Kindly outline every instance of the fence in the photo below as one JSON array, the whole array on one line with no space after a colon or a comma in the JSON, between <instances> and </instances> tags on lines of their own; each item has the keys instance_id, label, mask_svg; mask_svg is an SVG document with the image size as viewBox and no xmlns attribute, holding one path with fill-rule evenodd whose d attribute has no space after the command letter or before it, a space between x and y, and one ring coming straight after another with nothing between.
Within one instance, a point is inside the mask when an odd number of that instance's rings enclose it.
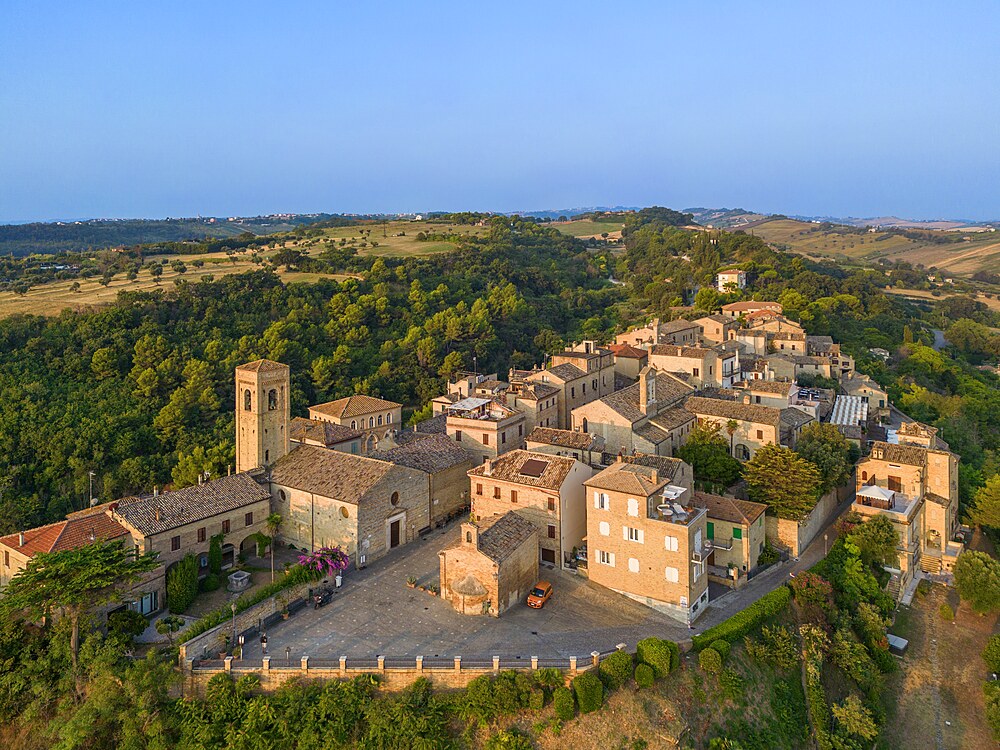
<instances>
[{"instance_id":1,"label":"fence","mask_svg":"<svg viewBox=\"0 0 1000 750\"><path fill-rule=\"evenodd\" d=\"M557 658L484 656L424 657L365 656L361 657L340 656L337 660L305 657L294 658L277 656L266 656L259 660L221 659L187 659L183 662L184 680L183 690L186 696L202 695L209 679L218 674L228 674L234 677L250 674L258 676L263 690L274 690L294 678L317 679L346 679L365 674L378 675L381 687L390 690L402 689L420 678L427 678L438 688L462 688L481 675L494 675L503 670L533 671L545 668L554 668L563 672L567 680L579 673L595 668L612 652L593 652L589 656Z\"/></svg>"}]
</instances>

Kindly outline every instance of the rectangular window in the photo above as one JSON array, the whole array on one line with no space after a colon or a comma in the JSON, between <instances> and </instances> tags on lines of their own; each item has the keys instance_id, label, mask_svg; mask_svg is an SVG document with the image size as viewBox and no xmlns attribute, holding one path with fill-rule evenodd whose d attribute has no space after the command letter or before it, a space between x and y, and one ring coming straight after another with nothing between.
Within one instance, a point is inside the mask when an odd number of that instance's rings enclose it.
<instances>
[{"instance_id":1,"label":"rectangular window","mask_svg":"<svg viewBox=\"0 0 1000 750\"><path fill-rule=\"evenodd\" d=\"M480 496L483 494L483 486L481 483L477 483L476 486L476 494Z\"/></svg>"},{"instance_id":2,"label":"rectangular window","mask_svg":"<svg viewBox=\"0 0 1000 750\"><path fill-rule=\"evenodd\" d=\"M523 435L523 425L519 424L518 427L518 435L519 437Z\"/></svg>"},{"instance_id":3,"label":"rectangular window","mask_svg":"<svg viewBox=\"0 0 1000 750\"><path fill-rule=\"evenodd\" d=\"M556 526L551 524L550 523L547 527L548 538L552 539L556 539Z\"/></svg>"},{"instance_id":4,"label":"rectangular window","mask_svg":"<svg viewBox=\"0 0 1000 750\"><path fill-rule=\"evenodd\" d=\"M517 503L518 501L518 494L516 490L511 490L510 493L510 499L512 503Z\"/></svg>"},{"instance_id":5,"label":"rectangular window","mask_svg":"<svg viewBox=\"0 0 1000 750\"><path fill-rule=\"evenodd\" d=\"M230 520L226 520L222 521L222 533L227 535L230 531Z\"/></svg>"},{"instance_id":6,"label":"rectangular window","mask_svg":"<svg viewBox=\"0 0 1000 750\"><path fill-rule=\"evenodd\" d=\"M699 377L699 368L695 367L692 373L694 377Z\"/></svg>"},{"instance_id":7,"label":"rectangular window","mask_svg":"<svg viewBox=\"0 0 1000 750\"><path fill-rule=\"evenodd\" d=\"M665 549L668 551L674 552L678 551L678 538L671 536L665 536Z\"/></svg>"},{"instance_id":8,"label":"rectangular window","mask_svg":"<svg viewBox=\"0 0 1000 750\"><path fill-rule=\"evenodd\" d=\"M707 538L710 540L714 539L714 522L707 522Z\"/></svg>"},{"instance_id":9,"label":"rectangular window","mask_svg":"<svg viewBox=\"0 0 1000 750\"><path fill-rule=\"evenodd\" d=\"M253 523L253 512L249 512L245 514L245 526L251 526Z\"/></svg>"},{"instance_id":10,"label":"rectangular window","mask_svg":"<svg viewBox=\"0 0 1000 750\"><path fill-rule=\"evenodd\" d=\"M171 551L179 551L181 544L181 538L179 535L171 538Z\"/></svg>"},{"instance_id":11,"label":"rectangular window","mask_svg":"<svg viewBox=\"0 0 1000 750\"><path fill-rule=\"evenodd\" d=\"M586 393L586 383L583 383L582 386L582 394L585 395Z\"/></svg>"},{"instance_id":12,"label":"rectangular window","mask_svg":"<svg viewBox=\"0 0 1000 750\"><path fill-rule=\"evenodd\" d=\"M756 433L757 440L763 440L763 431L761 430L757 430Z\"/></svg>"},{"instance_id":13,"label":"rectangular window","mask_svg":"<svg viewBox=\"0 0 1000 750\"><path fill-rule=\"evenodd\" d=\"M571 387L571 398L575 398L575 387Z\"/></svg>"},{"instance_id":14,"label":"rectangular window","mask_svg":"<svg viewBox=\"0 0 1000 750\"><path fill-rule=\"evenodd\" d=\"M504 432L502 433L501 434L501 444L506 444L506 433Z\"/></svg>"},{"instance_id":15,"label":"rectangular window","mask_svg":"<svg viewBox=\"0 0 1000 750\"><path fill-rule=\"evenodd\" d=\"M693 582L697 582L699 579L701 574L700 565L693 565Z\"/></svg>"},{"instance_id":16,"label":"rectangular window","mask_svg":"<svg viewBox=\"0 0 1000 750\"><path fill-rule=\"evenodd\" d=\"M499 486L495 486L497 487L494 487L494 491L493 495L495 499L500 499L501 495L501 490Z\"/></svg>"},{"instance_id":17,"label":"rectangular window","mask_svg":"<svg viewBox=\"0 0 1000 750\"><path fill-rule=\"evenodd\" d=\"M197 539L198 543L204 543L206 540L206 529L203 527L198 529L197 534Z\"/></svg>"},{"instance_id":18,"label":"rectangular window","mask_svg":"<svg viewBox=\"0 0 1000 750\"><path fill-rule=\"evenodd\" d=\"M9 551L5 551L4 554L4 563L5 567L9 567L10 566L9 555Z\"/></svg>"},{"instance_id":19,"label":"rectangular window","mask_svg":"<svg viewBox=\"0 0 1000 750\"><path fill-rule=\"evenodd\" d=\"M489 435L488 433L484 433L482 439L482 444L487 446L490 444L489 441Z\"/></svg>"},{"instance_id":20,"label":"rectangular window","mask_svg":"<svg viewBox=\"0 0 1000 750\"><path fill-rule=\"evenodd\" d=\"M594 505L595 509L605 510L609 510L609 499L608 494L596 492L594 494Z\"/></svg>"},{"instance_id":21,"label":"rectangular window","mask_svg":"<svg viewBox=\"0 0 1000 750\"><path fill-rule=\"evenodd\" d=\"M888 476L887 480L888 490L895 492L902 492L902 482L900 477L894 476Z\"/></svg>"},{"instance_id":22,"label":"rectangular window","mask_svg":"<svg viewBox=\"0 0 1000 750\"><path fill-rule=\"evenodd\" d=\"M598 562L604 565L614 567L614 555L615 554L603 551L598 551L597 554L598 558Z\"/></svg>"},{"instance_id":23,"label":"rectangular window","mask_svg":"<svg viewBox=\"0 0 1000 750\"><path fill-rule=\"evenodd\" d=\"M732 533L733 539L742 539L742 528L733 526Z\"/></svg>"},{"instance_id":24,"label":"rectangular window","mask_svg":"<svg viewBox=\"0 0 1000 750\"><path fill-rule=\"evenodd\" d=\"M556 503L555 498L550 497L547 499L548 511L555 511L556 507Z\"/></svg>"},{"instance_id":25,"label":"rectangular window","mask_svg":"<svg viewBox=\"0 0 1000 750\"><path fill-rule=\"evenodd\" d=\"M461 442L462 438L462 431L460 430L456 430L455 434L455 438L456 442Z\"/></svg>"},{"instance_id":26,"label":"rectangular window","mask_svg":"<svg viewBox=\"0 0 1000 750\"><path fill-rule=\"evenodd\" d=\"M679 582L679 572L677 568L673 567L665 567L665 577L668 582L675 583Z\"/></svg>"},{"instance_id":27,"label":"rectangular window","mask_svg":"<svg viewBox=\"0 0 1000 750\"><path fill-rule=\"evenodd\" d=\"M643 530L631 527L624 527L625 531L625 540L641 543L643 542Z\"/></svg>"}]
</instances>

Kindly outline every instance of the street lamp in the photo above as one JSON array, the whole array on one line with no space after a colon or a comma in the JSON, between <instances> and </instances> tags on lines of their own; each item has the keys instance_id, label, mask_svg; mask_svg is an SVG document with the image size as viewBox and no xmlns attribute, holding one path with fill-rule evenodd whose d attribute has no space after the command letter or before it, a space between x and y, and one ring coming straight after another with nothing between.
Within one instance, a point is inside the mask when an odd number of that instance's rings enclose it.
<instances>
[{"instance_id":1,"label":"street lamp","mask_svg":"<svg viewBox=\"0 0 1000 750\"><path fill-rule=\"evenodd\" d=\"M89 490L88 507L92 507L94 504L93 486L93 482L95 475L95 471L89 471Z\"/></svg>"},{"instance_id":2,"label":"street lamp","mask_svg":"<svg viewBox=\"0 0 1000 750\"><path fill-rule=\"evenodd\" d=\"M286 645L286 667L290 666L290 647Z\"/></svg>"},{"instance_id":3,"label":"street lamp","mask_svg":"<svg viewBox=\"0 0 1000 750\"><path fill-rule=\"evenodd\" d=\"M235 602L232 602L231 605L232 617L232 621L233 643L237 642L236 641L236 623L235 619L237 608Z\"/></svg>"},{"instance_id":4,"label":"street lamp","mask_svg":"<svg viewBox=\"0 0 1000 750\"><path fill-rule=\"evenodd\" d=\"M824 556L826 556L828 551L828 543L827 545L828 538L828 534L824 533Z\"/></svg>"}]
</instances>

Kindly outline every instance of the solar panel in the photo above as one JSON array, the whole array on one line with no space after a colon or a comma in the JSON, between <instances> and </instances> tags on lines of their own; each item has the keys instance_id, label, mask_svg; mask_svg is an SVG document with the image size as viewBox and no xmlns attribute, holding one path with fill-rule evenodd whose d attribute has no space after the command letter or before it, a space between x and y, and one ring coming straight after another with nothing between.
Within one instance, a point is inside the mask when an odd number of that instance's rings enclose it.
<instances>
[{"instance_id":1,"label":"solar panel","mask_svg":"<svg viewBox=\"0 0 1000 750\"><path fill-rule=\"evenodd\" d=\"M519 473L523 476L537 478L541 476L547 467L549 462L537 459L528 459L522 466Z\"/></svg>"}]
</instances>

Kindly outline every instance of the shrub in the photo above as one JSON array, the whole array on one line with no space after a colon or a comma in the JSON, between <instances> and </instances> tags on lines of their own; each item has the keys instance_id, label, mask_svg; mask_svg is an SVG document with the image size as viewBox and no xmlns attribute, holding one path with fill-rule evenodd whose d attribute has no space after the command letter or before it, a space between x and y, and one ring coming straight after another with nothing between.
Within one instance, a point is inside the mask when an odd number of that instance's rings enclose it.
<instances>
[{"instance_id":1,"label":"shrub","mask_svg":"<svg viewBox=\"0 0 1000 750\"><path fill-rule=\"evenodd\" d=\"M211 573L201 580L200 585L201 590L205 592L209 592L217 590L221 586L219 576Z\"/></svg>"},{"instance_id":2,"label":"shrub","mask_svg":"<svg viewBox=\"0 0 1000 750\"><path fill-rule=\"evenodd\" d=\"M986 719L991 729L993 737L997 742L1000 742L1000 682L990 681L984 683L985 710Z\"/></svg>"},{"instance_id":3,"label":"shrub","mask_svg":"<svg viewBox=\"0 0 1000 750\"><path fill-rule=\"evenodd\" d=\"M528 703L529 708L536 711L543 709L545 704L545 693L541 688L536 688L531 690Z\"/></svg>"},{"instance_id":4,"label":"shrub","mask_svg":"<svg viewBox=\"0 0 1000 750\"><path fill-rule=\"evenodd\" d=\"M601 708L603 701L603 686L600 679L592 672L586 672L574 678L572 682L573 690L581 713L590 713Z\"/></svg>"},{"instance_id":5,"label":"shrub","mask_svg":"<svg viewBox=\"0 0 1000 750\"><path fill-rule=\"evenodd\" d=\"M701 651L720 638L727 640L731 643L753 631L768 619L782 611L791 601L791 589L783 585L762 597L758 601L719 624L692 638L693 648L697 651Z\"/></svg>"},{"instance_id":6,"label":"shrub","mask_svg":"<svg viewBox=\"0 0 1000 750\"><path fill-rule=\"evenodd\" d=\"M719 674L722 669L722 656L718 651L712 648L706 648L699 653L699 665L704 672L711 674Z\"/></svg>"},{"instance_id":7,"label":"shrub","mask_svg":"<svg viewBox=\"0 0 1000 750\"><path fill-rule=\"evenodd\" d=\"M666 677L679 663L679 649L676 643L655 637L650 637L637 642L636 656L638 662L650 666L653 670L656 678Z\"/></svg>"},{"instance_id":8,"label":"shrub","mask_svg":"<svg viewBox=\"0 0 1000 750\"><path fill-rule=\"evenodd\" d=\"M727 660L731 649L731 644L724 639L720 638L713 642L710 647L712 649L719 653L723 663Z\"/></svg>"},{"instance_id":9,"label":"shrub","mask_svg":"<svg viewBox=\"0 0 1000 750\"><path fill-rule=\"evenodd\" d=\"M189 554L171 568L167 575L166 589L167 593L167 602L170 613L181 614L191 605L198 592L198 577L197 562L193 555Z\"/></svg>"},{"instance_id":10,"label":"shrub","mask_svg":"<svg viewBox=\"0 0 1000 750\"><path fill-rule=\"evenodd\" d=\"M508 730L502 730L489 738L485 745L485 750L532 750L533 746L529 738L521 734L516 728L512 728Z\"/></svg>"},{"instance_id":11,"label":"shrub","mask_svg":"<svg viewBox=\"0 0 1000 750\"><path fill-rule=\"evenodd\" d=\"M656 675L653 668L649 664L641 663L636 666L634 673L634 678L637 684L641 688L648 688L653 686L656 679Z\"/></svg>"},{"instance_id":12,"label":"shrub","mask_svg":"<svg viewBox=\"0 0 1000 750\"><path fill-rule=\"evenodd\" d=\"M989 640L982 654L982 657L990 672L1000 672L1000 635L993 635Z\"/></svg>"},{"instance_id":13,"label":"shrub","mask_svg":"<svg viewBox=\"0 0 1000 750\"><path fill-rule=\"evenodd\" d=\"M107 621L109 636L129 642L135 637L143 633L148 625L148 620L138 612L130 609L125 609L110 614Z\"/></svg>"},{"instance_id":14,"label":"shrub","mask_svg":"<svg viewBox=\"0 0 1000 750\"><path fill-rule=\"evenodd\" d=\"M771 627L763 626L759 640L747 635L744 640L748 654L757 662L770 665L780 669L790 669L798 664L799 654L797 638L789 629L779 626Z\"/></svg>"},{"instance_id":15,"label":"shrub","mask_svg":"<svg viewBox=\"0 0 1000 750\"><path fill-rule=\"evenodd\" d=\"M617 651L600 662L598 669L599 676L605 687L610 691L618 689L624 685L633 675L633 659L631 654L625 651Z\"/></svg>"},{"instance_id":16,"label":"shrub","mask_svg":"<svg viewBox=\"0 0 1000 750\"><path fill-rule=\"evenodd\" d=\"M724 695L731 700L735 700L742 696L744 683L743 678L735 671L731 669L724 669L721 674L720 681Z\"/></svg>"},{"instance_id":17,"label":"shrub","mask_svg":"<svg viewBox=\"0 0 1000 750\"><path fill-rule=\"evenodd\" d=\"M222 564L222 547L223 535L219 534L211 537L208 555L208 565L210 573L218 575L221 574Z\"/></svg>"},{"instance_id":18,"label":"shrub","mask_svg":"<svg viewBox=\"0 0 1000 750\"><path fill-rule=\"evenodd\" d=\"M946 603L945 603L940 606L939 611L939 615L941 619L946 621L950 621L954 620L955 614L952 608Z\"/></svg>"},{"instance_id":19,"label":"shrub","mask_svg":"<svg viewBox=\"0 0 1000 750\"><path fill-rule=\"evenodd\" d=\"M555 689L553 696L553 707L557 718L563 721L567 721L574 718L576 710L574 692L567 687L563 686Z\"/></svg>"},{"instance_id":20,"label":"shrub","mask_svg":"<svg viewBox=\"0 0 1000 750\"><path fill-rule=\"evenodd\" d=\"M542 668L534 672L534 679L536 684L542 688L553 689L564 685L564 677L562 672L555 668L550 667L548 668Z\"/></svg>"}]
</instances>

